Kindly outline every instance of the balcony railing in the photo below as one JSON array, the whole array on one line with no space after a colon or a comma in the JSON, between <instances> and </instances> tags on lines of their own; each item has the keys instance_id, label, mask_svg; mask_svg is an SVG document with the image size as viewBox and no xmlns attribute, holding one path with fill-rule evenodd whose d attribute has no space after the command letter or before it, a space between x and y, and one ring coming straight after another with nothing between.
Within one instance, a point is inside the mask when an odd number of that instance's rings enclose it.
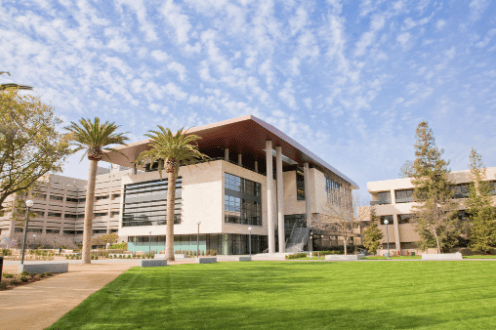
<instances>
[{"instance_id":1,"label":"balcony railing","mask_svg":"<svg viewBox=\"0 0 496 330\"><path fill-rule=\"evenodd\" d=\"M387 200L371 201L370 200L370 205L376 205L391 204L391 200L389 199Z\"/></svg>"}]
</instances>

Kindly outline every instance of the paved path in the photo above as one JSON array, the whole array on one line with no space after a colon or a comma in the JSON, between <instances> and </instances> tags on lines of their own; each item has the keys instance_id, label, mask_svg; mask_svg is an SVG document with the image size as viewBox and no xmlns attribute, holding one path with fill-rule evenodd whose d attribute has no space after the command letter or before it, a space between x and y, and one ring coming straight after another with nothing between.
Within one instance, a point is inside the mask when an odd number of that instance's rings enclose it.
<instances>
[{"instance_id":1,"label":"paved path","mask_svg":"<svg viewBox=\"0 0 496 330\"><path fill-rule=\"evenodd\" d=\"M59 274L53 277L9 290L0 292L0 329L4 330L17 329L42 329L49 326L75 307L90 295L99 290L129 268L136 265L136 261L129 262L109 263L94 263L90 265L70 264L68 273ZM6 265L3 272L18 273L18 265Z\"/></svg>"}]
</instances>

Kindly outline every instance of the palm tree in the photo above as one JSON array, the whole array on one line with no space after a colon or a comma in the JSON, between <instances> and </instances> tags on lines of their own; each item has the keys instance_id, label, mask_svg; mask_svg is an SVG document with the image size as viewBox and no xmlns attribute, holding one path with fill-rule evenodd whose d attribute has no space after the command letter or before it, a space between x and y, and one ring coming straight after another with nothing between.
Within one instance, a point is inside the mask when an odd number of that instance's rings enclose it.
<instances>
[{"instance_id":1,"label":"palm tree","mask_svg":"<svg viewBox=\"0 0 496 330\"><path fill-rule=\"evenodd\" d=\"M85 210L82 260L83 264L91 264L91 246L93 214L94 207L96 174L98 162L102 159L104 155L103 150L114 150L108 146L114 144L124 144L129 139L122 133L114 133L120 127L114 123L105 122L101 125L100 120L97 116L93 122L89 119L80 118L79 123L71 122L71 125L65 128L69 132L68 138L75 147L75 152L82 150L86 150L81 159L82 160L86 154L90 162Z\"/></svg>"},{"instance_id":2,"label":"palm tree","mask_svg":"<svg viewBox=\"0 0 496 330\"><path fill-rule=\"evenodd\" d=\"M193 134L188 135L186 131L182 128L173 134L169 128L165 129L158 124L159 131L150 130L148 134L144 134L151 139L150 145L151 149L142 152L136 160L139 165L143 160L148 161L152 164L158 161L158 168L161 181L162 179L162 168L168 175L168 190L167 201L166 230L165 257L168 261L174 261L174 220L175 198L175 187L180 165L185 165L196 164L202 161L207 161L211 158L199 151L197 141L202 138Z\"/></svg>"},{"instance_id":3,"label":"palm tree","mask_svg":"<svg viewBox=\"0 0 496 330\"><path fill-rule=\"evenodd\" d=\"M14 88L24 90L32 90L33 88L29 86L25 85L20 85L13 83L6 83L4 84L0 84L0 91L6 90L12 88ZM8 72L2 71L1 73L0 71L0 75L5 74L6 74L10 76L10 73Z\"/></svg>"}]
</instances>

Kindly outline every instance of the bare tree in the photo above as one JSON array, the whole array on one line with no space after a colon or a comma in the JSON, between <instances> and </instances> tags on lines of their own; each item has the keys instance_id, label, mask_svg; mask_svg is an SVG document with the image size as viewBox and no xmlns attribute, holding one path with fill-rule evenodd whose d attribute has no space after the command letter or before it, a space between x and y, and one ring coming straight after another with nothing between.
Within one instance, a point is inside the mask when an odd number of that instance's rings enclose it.
<instances>
[{"instance_id":1,"label":"bare tree","mask_svg":"<svg viewBox=\"0 0 496 330\"><path fill-rule=\"evenodd\" d=\"M333 234L342 237L343 240L344 254L347 255L347 245L349 238L354 237L355 235L354 229L359 227L360 223L369 217L368 208L364 207L367 203L357 194L353 195L350 189L343 186L336 189L332 189L328 191L328 197L323 206L323 210L319 220L312 224L315 227L324 232Z\"/></svg>"}]
</instances>

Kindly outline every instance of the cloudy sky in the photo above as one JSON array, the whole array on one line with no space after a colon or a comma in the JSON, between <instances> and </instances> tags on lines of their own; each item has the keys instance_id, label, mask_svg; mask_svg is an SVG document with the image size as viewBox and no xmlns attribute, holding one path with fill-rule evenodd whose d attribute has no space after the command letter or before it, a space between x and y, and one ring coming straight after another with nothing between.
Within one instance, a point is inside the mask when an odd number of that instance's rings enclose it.
<instances>
[{"instance_id":1,"label":"cloudy sky","mask_svg":"<svg viewBox=\"0 0 496 330\"><path fill-rule=\"evenodd\" d=\"M82 117L100 117L120 124L132 141L141 140L145 132L159 123L172 129L202 125L248 114L252 114L272 124L308 148L358 183L366 196L366 182L397 178L400 167L408 159L413 159L414 130L420 121L427 120L434 132L438 146L444 149L452 170L466 170L471 145L481 153L486 166L496 166L496 3L488 0L458 1L334 1L211 0L159 1L120 0L114 1L24 0L0 1L0 71L10 71L11 77L1 76L0 82L12 81L33 86L67 123ZM72 156L63 173L86 179L87 162L79 163L80 156Z\"/></svg>"}]
</instances>

